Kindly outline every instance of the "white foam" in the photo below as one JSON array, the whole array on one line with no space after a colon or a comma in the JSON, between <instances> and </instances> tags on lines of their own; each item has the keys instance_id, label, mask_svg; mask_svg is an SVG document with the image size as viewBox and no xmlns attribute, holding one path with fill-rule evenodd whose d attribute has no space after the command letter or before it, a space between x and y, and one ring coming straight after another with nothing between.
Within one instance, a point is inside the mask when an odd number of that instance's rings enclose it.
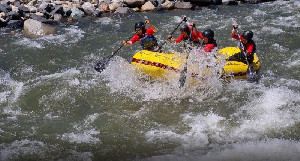
<instances>
[{"instance_id":1,"label":"white foam","mask_svg":"<svg viewBox=\"0 0 300 161\"><path fill-rule=\"evenodd\" d=\"M60 34L58 33L53 35L49 35L34 39L31 39L24 37L21 39L17 39L17 42L16 40L15 44L23 46L27 48L31 48L44 49L50 43L52 44L68 46L78 42L80 40L84 37L84 33L86 33L77 27L79 26L71 26L68 28L64 28L64 34Z\"/></svg>"},{"instance_id":2,"label":"white foam","mask_svg":"<svg viewBox=\"0 0 300 161\"><path fill-rule=\"evenodd\" d=\"M100 132L94 128L92 127L92 123L98 118L99 114L95 113L95 114L88 115L84 121L78 124L74 125L74 130L75 132L66 133L62 134L61 139L65 141L79 143L85 143L94 144L100 142L100 139L96 136L101 133Z\"/></svg>"},{"instance_id":3,"label":"white foam","mask_svg":"<svg viewBox=\"0 0 300 161\"><path fill-rule=\"evenodd\" d=\"M244 18L248 21L247 22L251 23L249 22L254 22L254 20L252 16L247 16Z\"/></svg>"},{"instance_id":4,"label":"white foam","mask_svg":"<svg viewBox=\"0 0 300 161\"><path fill-rule=\"evenodd\" d=\"M282 29L273 27L263 26L263 29L262 27L261 31L269 33L275 35L280 34L284 32Z\"/></svg>"},{"instance_id":5,"label":"white foam","mask_svg":"<svg viewBox=\"0 0 300 161\"><path fill-rule=\"evenodd\" d=\"M300 49L299 49L289 57L289 60L283 62L288 68L292 68L299 67L300 65Z\"/></svg>"},{"instance_id":6,"label":"white foam","mask_svg":"<svg viewBox=\"0 0 300 161\"><path fill-rule=\"evenodd\" d=\"M23 89L24 84L23 82L19 82L12 79L9 73L3 72L5 71L0 70L0 85L2 88L0 92L0 96L1 96L0 100L0 104L5 102L10 104L16 101L20 95Z\"/></svg>"},{"instance_id":7,"label":"white foam","mask_svg":"<svg viewBox=\"0 0 300 161\"><path fill-rule=\"evenodd\" d=\"M266 15L268 14L266 12L259 9L255 9L253 13L253 15L261 16Z\"/></svg>"},{"instance_id":8,"label":"white foam","mask_svg":"<svg viewBox=\"0 0 300 161\"><path fill-rule=\"evenodd\" d=\"M13 142L9 144L5 143L1 143L0 146L0 156L1 160L17 160L20 158L18 157L26 156L28 159L31 155L32 159L35 155L35 159L43 159L49 151L49 150L47 147L43 142L39 141L32 141L25 139L27 140L23 140L19 141L19 140Z\"/></svg>"},{"instance_id":9,"label":"white foam","mask_svg":"<svg viewBox=\"0 0 300 161\"><path fill-rule=\"evenodd\" d=\"M210 113L205 115L199 114L200 115L184 114L183 117L183 121L187 123L190 127L190 130L184 133L177 133L173 131L161 129L162 130L154 130L148 131L146 134L147 139L148 137L148 142L160 142L164 143L175 142L180 143L182 148L190 150L193 150L202 148L208 145L209 143L209 139L223 140L219 137L220 133L225 128L219 125L222 120L224 120L224 118L212 113Z\"/></svg>"},{"instance_id":10,"label":"white foam","mask_svg":"<svg viewBox=\"0 0 300 161\"><path fill-rule=\"evenodd\" d=\"M27 38L23 38L23 39L17 41L16 44L19 45L23 46L27 48L34 48L41 49L45 48L42 42L38 41L35 41L31 39Z\"/></svg>"},{"instance_id":11,"label":"white foam","mask_svg":"<svg viewBox=\"0 0 300 161\"><path fill-rule=\"evenodd\" d=\"M271 45L273 46L272 47L280 51L281 52L285 52L289 50L289 49L279 44L275 43Z\"/></svg>"},{"instance_id":12,"label":"white foam","mask_svg":"<svg viewBox=\"0 0 300 161\"><path fill-rule=\"evenodd\" d=\"M300 110L296 108L293 104L299 102L300 94L296 93L288 88L281 87L279 88L266 89L263 95L251 101L239 109L241 110L235 114L240 120L240 125L231 135L234 137L245 139L253 139L258 138L270 132L283 130L290 127L295 125L296 123L300 121Z\"/></svg>"},{"instance_id":13,"label":"white foam","mask_svg":"<svg viewBox=\"0 0 300 161\"><path fill-rule=\"evenodd\" d=\"M73 133L75 132L67 133L63 134L61 138L62 140L70 142L79 143L83 143L94 144L100 141L100 139L96 137L93 136L96 135L100 133L100 132L96 131L98 130L92 129L88 129L90 130L84 130L83 132L79 132Z\"/></svg>"},{"instance_id":14,"label":"white foam","mask_svg":"<svg viewBox=\"0 0 300 161\"><path fill-rule=\"evenodd\" d=\"M41 36L40 40L46 40L48 42L60 45L62 44L66 46L76 43L84 37L84 34L85 32L78 28L80 27L71 25L69 28L64 28L65 31L64 34L58 35L60 34L53 35L42 37Z\"/></svg>"},{"instance_id":15,"label":"white foam","mask_svg":"<svg viewBox=\"0 0 300 161\"><path fill-rule=\"evenodd\" d=\"M279 16L275 19L272 20L272 24L277 26L281 25L279 26L285 26L299 28L300 25L299 24L300 20L299 22L300 14L298 14L294 15L285 17Z\"/></svg>"},{"instance_id":16,"label":"white foam","mask_svg":"<svg viewBox=\"0 0 300 161\"><path fill-rule=\"evenodd\" d=\"M211 61L208 59L202 60L207 63L200 62L198 66L189 66L186 82L184 88L179 89L179 75L180 73L168 76L165 76L169 79L163 81L159 80L149 79L149 76L134 70L131 64L130 65L127 61L120 57L116 57L114 60L110 61L108 66L101 74L107 82L106 86L109 87L111 92L116 93L121 93L137 101L157 100L161 100L170 98L175 100L183 98L192 97L196 100L200 101L206 98L210 98L218 95L222 89L222 85L218 79L220 76L216 74L218 70L222 69L221 66L211 67L210 70L210 76L207 71L205 75L201 74L198 76L191 78L192 71L196 70L202 71L210 64L214 64L215 60ZM189 60L195 58L191 57ZM138 100L135 98L139 98Z\"/></svg>"},{"instance_id":17,"label":"white foam","mask_svg":"<svg viewBox=\"0 0 300 161\"><path fill-rule=\"evenodd\" d=\"M93 157L93 156L92 152L80 152L73 150L68 149L64 149L61 147L47 143L47 144L43 142L39 141L33 141L26 139L24 140L18 140L11 143L1 143L0 146L0 161L18 160L26 158L26 160L57 160L74 161L72 160L81 161L91 161ZM56 153L60 154L62 152L66 152L66 154L63 154L63 157L58 159L57 157L52 154Z\"/></svg>"},{"instance_id":18,"label":"white foam","mask_svg":"<svg viewBox=\"0 0 300 161\"><path fill-rule=\"evenodd\" d=\"M198 159L200 160L213 161L236 161L240 160L247 161L252 161L279 160L283 160L296 161L300 160L299 149L300 151L300 142L290 140L278 139L266 139L268 140L257 141L253 141L242 143L236 143L227 148L224 149L219 152L211 152L205 156Z\"/></svg>"}]
</instances>

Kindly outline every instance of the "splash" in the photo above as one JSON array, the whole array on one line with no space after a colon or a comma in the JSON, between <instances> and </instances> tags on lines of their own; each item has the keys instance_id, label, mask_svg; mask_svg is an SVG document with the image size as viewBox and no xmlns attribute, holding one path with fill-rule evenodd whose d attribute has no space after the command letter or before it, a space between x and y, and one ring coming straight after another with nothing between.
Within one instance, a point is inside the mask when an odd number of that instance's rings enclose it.
<instances>
[{"instance_id":1,"label":"splash","mask_svg":"<svg viewBox=\"0 0 300 161\"><path fill-rule=\"evenodd\" d=\"M84 36L84 33L86 33L77 27L79 26L70 26L70 28L68 28L62 29L66 31L61 32L64 34L60 34L58 31L58 34L45 36L35 39L25 38L25 37L16 41L15 44L23 46L27 48L33 48L42 49L46 48L49 44L53 44L66 46L70 46L75 43L76 43L81 40Z\"/></svg>"},{"instance_id":2,"label":"splash","mask_svg":"<svg viewBox=\"0 0 300 161\"><path fill-rule=\"evenodd\" d=\"M167 75L163 78L168 78L167 80L163 79L154 79L150 76L138 71L122 58L118 57L112 61L110 63L108 67L102 74L107 82L108 81L107 85L113 93L122 93L129 97L133 99L142 98L143 101L153 100L174 99L181 99L185 98L192 97L196 100L200 101L204 99L220 93L222 86L219 79L222 71L222 67L224 63L216 63L215 55L216 51L209 55L202 55L198 53L201 51L191 51L191 57L188 61L188 66L187 81L185 86L181 90L179 87L179 73L175 73L171 75Z\"/></svg>"}]
</instances>

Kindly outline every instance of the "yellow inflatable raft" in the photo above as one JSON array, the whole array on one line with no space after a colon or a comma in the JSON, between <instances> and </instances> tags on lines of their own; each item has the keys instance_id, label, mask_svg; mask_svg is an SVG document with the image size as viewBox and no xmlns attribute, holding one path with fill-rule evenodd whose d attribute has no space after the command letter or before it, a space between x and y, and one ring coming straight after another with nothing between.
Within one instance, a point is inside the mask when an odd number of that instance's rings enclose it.
<instances>
[{"instance_id":1,"label":"yellow inflatable raft","mask_svg":"<svg viewBox=\"0 0 300 161\"><path fill-rule=\"evenodd\" d=\"M141 50L134 55L132 60L132 64L136 70L148 75L152 78L157 79L167 79L171 76L178 77L184 66L186 61L185 56L180 56L180 54L164 53L154 52L145 50ZM220 77L228 80L232 78L237 79L246 79L246 73L248 65L241 62L235 61L227 61L223 68L223 72ZM227 47L220 50L217 59L223 58L227 58L235 54L240 52L240 49L236 47ZM253 68L257 73L259 70L261 65L259 60L256 54L254 56L254 64Z\"/></svg>"}]
</instances>

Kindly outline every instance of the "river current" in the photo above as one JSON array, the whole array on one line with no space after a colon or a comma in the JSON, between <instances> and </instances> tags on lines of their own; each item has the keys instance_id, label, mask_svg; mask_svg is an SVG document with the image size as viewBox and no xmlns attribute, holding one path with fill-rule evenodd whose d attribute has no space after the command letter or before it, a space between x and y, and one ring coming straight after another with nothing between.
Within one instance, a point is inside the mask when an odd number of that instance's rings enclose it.
<instances>
[{"instance_id":1,"label":"river current","mask_svg":"<svg viewBox=\"0 0 300 161\"><path fill-rule=\"evenodd\" d=\"M277 160L296 161L300 160L300 37L300 1L296 0L285 1L280 0L258 4L244 4L236 6L219 6L218 10L210 9L205 7L200 10L184 10L143 13L135 13L128 17L110 16L99 21L99 18L84 18L75 23L56 26L57 34L38 38L25 38L20 29L14 34L10 34L10 29L0 28L0 161L15 160L139 160L151 161L165 160L188 161L199 160L223 161L245 160L254 161ZM93 68L94 63L105 56L109 55L121 46L121 42L134 35L134 22L148 20L159 29L156 35L160 45L181 20L181 16L187 16L188 21L196 23L198 30L202 31L208 27L214 30L219 49L230 46L237 46L238 42L230 37L233 24L240 24L239 31L252 30L257 47L257 54L262 64L259 83L249 83L243 80L233 80L225 83L217 79L212 78L198 86L188 86L179 90L177 80L167 82L150 80L134 71L130 63L133 55L142 48L139 44L122 48L102 73L96 72ZM164 51L180 50L181 44L175 45L168 42L164 46ZM173 36L179 36L178 29Z\"/></svg>"}]
</instances>

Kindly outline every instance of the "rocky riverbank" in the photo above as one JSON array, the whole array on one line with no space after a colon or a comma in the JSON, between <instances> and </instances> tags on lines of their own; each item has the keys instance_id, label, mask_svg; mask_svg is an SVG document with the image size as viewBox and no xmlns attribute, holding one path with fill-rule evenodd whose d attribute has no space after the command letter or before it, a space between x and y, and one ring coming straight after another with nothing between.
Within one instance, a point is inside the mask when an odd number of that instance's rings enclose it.
<instances>
[{"instance_id":1,"label":"rocky riverbank","mask_svg":"<svg viewBox=\"0 0 300 161\"><path fill-rule=\"evenodd\" d=\"M182 9L196 9L205 6L209 6L215 8L219 5L236 5L240 3L259 3L271 0L184 0L180 1L166 0L83 0L66 0L68 1L60 0L6 0L2 1L0 0L0 27L6 27L15 29L22 28L24 29L24 34L31 37L36 37L55 33L55 24L60 23L77 21L76 19L86 16L100 17L104 13L127 15L136 12L149 12L165 10Z\"/></svg>"}]
</instances>

